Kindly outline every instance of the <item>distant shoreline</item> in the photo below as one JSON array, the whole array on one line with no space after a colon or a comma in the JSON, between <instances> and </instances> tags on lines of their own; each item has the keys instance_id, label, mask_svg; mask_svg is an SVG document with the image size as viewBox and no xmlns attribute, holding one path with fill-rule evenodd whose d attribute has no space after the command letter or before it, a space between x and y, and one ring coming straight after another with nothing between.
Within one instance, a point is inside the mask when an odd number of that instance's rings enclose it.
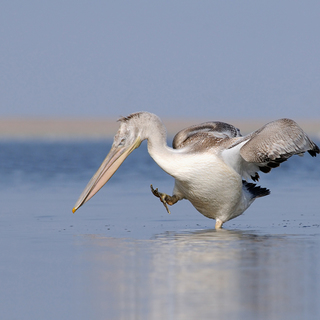
<instances>
[{"instance_id":1,"label":"distant shoreline","mask_svg":"<svg viewBox=\"0 0 320 320\"><path fill-rule=\"evenodd\" d=\"M38 139L49 139L53 140L68 139L74 140L89 139L108 139L113 138L119 127L118 119L71 119L31 118L27 119L13 118L0 118L0 139L15 139L19 140ZM162 119L170 137L185 127L207 121L203 119ZM224 121L232 124L240 129L242 134L246 134L252 132L271 120L243 120L219 119L219 121ZM320 139L320 119L314 120L305 120L294 119L303 129L306 133L312 137Z\"/></svg>"}]
</instances>

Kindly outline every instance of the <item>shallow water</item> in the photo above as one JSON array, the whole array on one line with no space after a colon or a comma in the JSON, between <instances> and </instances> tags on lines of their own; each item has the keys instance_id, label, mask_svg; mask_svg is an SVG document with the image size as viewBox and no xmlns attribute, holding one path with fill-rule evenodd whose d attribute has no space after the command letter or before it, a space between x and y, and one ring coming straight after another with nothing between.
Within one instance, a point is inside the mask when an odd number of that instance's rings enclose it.
<instances>
[{"instance_id":1,"label":"shallow water","mask_svg":"<svg viewBox=\"0 0 320 320\"><path fill-rule=\"evenodd\" d=\"M213 231L214 222L202 216L186 201L176 204L169 215L159 201L150 192L150 183L169 194L173 186L173 180L159 169L148 155L144 145L133 153L103 189L73 215L71 209L88 181L108 152L111 143L99 142L11 142L0 142L1 209L0 214L0 319L7 319L320 319L320 214L319 205L320 183L320 158L294 157L269 174L262 177L260 184L271 189L271 195L258 200L241 216L225 224L225 230Z\"/></svg>"}]
</instances>

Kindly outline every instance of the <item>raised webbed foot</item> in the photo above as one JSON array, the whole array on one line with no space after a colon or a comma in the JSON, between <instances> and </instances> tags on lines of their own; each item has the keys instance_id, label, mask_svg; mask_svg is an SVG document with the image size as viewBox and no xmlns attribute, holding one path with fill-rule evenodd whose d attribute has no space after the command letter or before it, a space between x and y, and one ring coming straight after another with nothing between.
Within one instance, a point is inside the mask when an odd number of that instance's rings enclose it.
<instances>
[{"instance_id":1,"label":"raised webbed foot","mask_svg":"<svg viewBox=\"0 0 320 320\"><path fill-rule=\"evenodd\" d=\"M172 204L167 202L169 200L170 202L169 198L171 198L170 196L164 193L159 192L157 187L155 190L152 185L150 185L152 193L157 197L158 197L165 207L167 211L169 214L171 213L169 209L167 204L172 205L173 203Z\"/></svg>"}]
</instances>

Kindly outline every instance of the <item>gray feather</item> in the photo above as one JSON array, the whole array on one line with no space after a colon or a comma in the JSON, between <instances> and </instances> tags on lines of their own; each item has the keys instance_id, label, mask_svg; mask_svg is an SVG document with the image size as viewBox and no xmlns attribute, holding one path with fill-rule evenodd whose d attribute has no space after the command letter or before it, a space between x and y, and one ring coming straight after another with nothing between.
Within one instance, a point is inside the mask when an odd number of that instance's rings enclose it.
<instances>
[{"instance_id":1,"label":"gray feather","mask_svg":"<svg viewBox=\"0 0 320 320\"><path fill-rule=\"evenodd\" d=\"M240 150L240 154L245 161L252 163L259 164L261 171L268 172L273 168L277 167L293 155L298 154L300 155L307 151L313 156L320 152L317 145L311 141L301 128L292 120L288 119L280 119L267 124L260 129L242 139L249 141L243 145Z\"/></svg>"},{"instance_id":2,"label":"gray feather","mask_svg":"<svg viewBox=\"0 0 320 320\"><path fill-rule=\"evenodd\" d=\"M175 135L172 145L174 149L179 149L187 146L192 148L192 151L200 151L206 148L218 147L226 141L229 141L229 139L237 137L241 137L240 130L233 126L229 124L222 122L217 121L215 122L206 122L199 125L195 125L182 130Z\"/></svg>"}]
</instances>

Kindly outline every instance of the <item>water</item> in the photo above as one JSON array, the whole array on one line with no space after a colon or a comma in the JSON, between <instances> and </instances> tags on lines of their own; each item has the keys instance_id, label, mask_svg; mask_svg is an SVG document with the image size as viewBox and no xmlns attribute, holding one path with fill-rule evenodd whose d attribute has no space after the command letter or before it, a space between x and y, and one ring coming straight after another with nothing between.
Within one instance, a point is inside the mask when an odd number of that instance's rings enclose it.
<instances>
[{"instance_id":1,"label":"water","mask_svg":"<svg viewBox=\"0 0 320 320\"><path fill-rule=\"evenodd\" d=\"M171 207L171 215L167 214L163 206L151 193L149 187L151 183L162 191L171 193L174 181L159 169L148 155L145 145L133 152L120 169L100 192L73 215L71 210L79 195L110 149L110 142L8 142L0 142L0 191L1 197L0 226L0 319L256 319L320 319L320 218L319 205L320 183L320 157L294 157L270 174L263 175L260 184L271 189L271 195L258 200L241 216L228 222L222 232L213 230L214 222L202 216L185 200Z\"/></svg>"}]
</instances>

